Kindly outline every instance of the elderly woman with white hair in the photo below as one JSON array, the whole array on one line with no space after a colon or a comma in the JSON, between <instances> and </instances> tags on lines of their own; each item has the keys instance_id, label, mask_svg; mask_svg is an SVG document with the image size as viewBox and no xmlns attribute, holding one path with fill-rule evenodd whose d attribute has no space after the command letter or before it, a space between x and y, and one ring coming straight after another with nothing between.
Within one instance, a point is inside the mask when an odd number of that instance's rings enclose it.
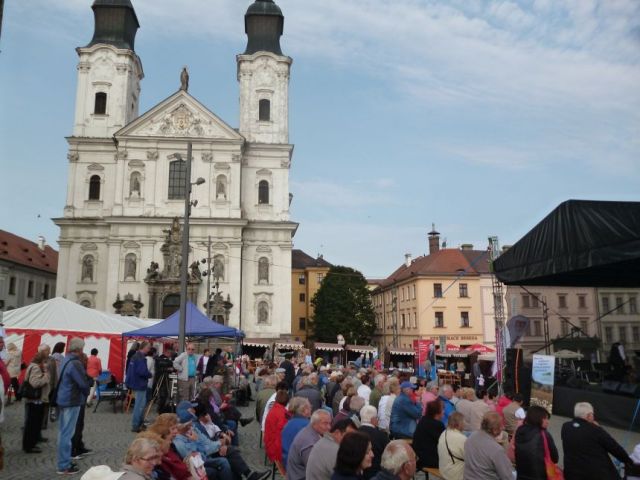
<instances>
[{"instance_id":1,"label":"elderly woman with white hair","mask_svg":"<svg viewBox=\"0 0 640 480\"><path fill-rule=\"evenodd\" d=\"M136 438L129 447L126 453L123 467L124 473L118 480L153 480L152 474L155 467L161 462L162 456L161 446L156 441L146 438Z\"/></svg>"}]
</instances>

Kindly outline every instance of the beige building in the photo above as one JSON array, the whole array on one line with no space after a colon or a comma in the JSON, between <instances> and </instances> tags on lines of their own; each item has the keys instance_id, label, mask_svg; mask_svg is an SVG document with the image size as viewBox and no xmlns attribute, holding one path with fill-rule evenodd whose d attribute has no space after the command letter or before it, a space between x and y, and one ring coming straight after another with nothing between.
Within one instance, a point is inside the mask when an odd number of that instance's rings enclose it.
<instances>
[{"instance_id":1,"label":"beige building","mask_svg":"<svg viewBox=\"0 0 640 480\"><path fill-rule=\"evenodd\" d=\"M435 230L429 233L429 254L413 259L408 253L403 264L379 284L372 294L377 323L374 340L381 349L387 346L411 348L415 339L432 339L436 341L445 336L446 343L463 346L494 341L493 299L491 292L491 277L489 271L489 256L487 250L474 250L472 245L464 245L459 249L440 249L439 234Z\"/></svg>"},{"instance_id":2,"label":"beige building","mask_svg":"<svg viewBox=\"0 0 640 480\"><path fill-rule=\"evenodd\" d=\"M314 310L311 301L332 265L320 256L317 259L312 257L301 250L293 249L292 254L291 287L292 285L291 312L291 334L294 339L306 342L308 331L308 324L309 320L313 315Z\"/></svg>"},{"instance_id":3,"label":"beige building","mask_svg":"<svg viewBox=\"0 0 640 480\"><path fill-rule=\"evenodd\" d=\"M604 358L608 358L608 354L613 342L623 343L626 351L630 356L634 350L640 350L640 315L638 309L638 303L640 296L640 289L610 288L597 288L598 312L601 317L600 324L603 346Z\"/></svg>"},{"instance_id":4,"label":"beige building","mask_svg":"<svg viewBox=\"0 0 640 480\"><path fill-rule=\"evenodd\" d=\"M598 350L598 340L594 337L599 337L598 314L596 300L595 289L586 287L570 287L510 286L506 288L507 305L507 320L515 315L524 315L530 319L529 327L527 332L520 342L520 346L524 349L525 353L531 353L545 346L544 319L544 303L547 308L549 340L555 342L550 348L550 352L566 349L582 352L587 360ZM539 352L544 354L544 349Z\"/></svg>"}]
</instances>

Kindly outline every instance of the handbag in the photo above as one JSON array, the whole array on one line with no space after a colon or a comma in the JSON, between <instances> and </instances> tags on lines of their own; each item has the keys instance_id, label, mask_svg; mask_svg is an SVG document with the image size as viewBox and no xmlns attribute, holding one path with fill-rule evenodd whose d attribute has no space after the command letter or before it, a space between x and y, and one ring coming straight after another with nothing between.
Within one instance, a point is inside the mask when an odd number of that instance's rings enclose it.
<instances>
[{"instance_id":1,"label":"handbag","mask_svg":"<svg viewBox=\"0 0 640 480\"><path fill-rule=\"evenodd\" d=\"M33 387L29 382L29 376L31 371L29 368L26 373L25 378L20 388L19 393L21 397L30 400L40 400L42 395L42 387Z\"/></svg>"},{"instance_id":2,"label":"handbag","mask_svg":"<svg viewBox=\"0 0 640 480\"><path fill-rule=\"evenodd\" d=\"M544 452L544 456L545 470L548 480L564 480L564 476L562 471L558 465L552 461L547 439L544 429L541 432L543 442Z\"/></svg>"}]
</instances>

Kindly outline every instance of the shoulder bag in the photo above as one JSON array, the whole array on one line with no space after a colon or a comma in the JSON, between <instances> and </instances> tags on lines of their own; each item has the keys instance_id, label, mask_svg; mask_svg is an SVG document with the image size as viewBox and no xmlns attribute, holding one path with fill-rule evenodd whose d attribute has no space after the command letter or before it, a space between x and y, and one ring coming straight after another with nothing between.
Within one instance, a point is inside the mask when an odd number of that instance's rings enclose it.
<instances>
[{"instance_id":1,"label":"shoulder bag","mask_svg":"<svg viewBox=\"0 0 640 480\"><path fill-rule=\"evenodd\" d=\"M28 400L40 400L42 395L42 387L34 387L30 384L29 379L33 367L30 365L27 369L24 380L20 388L20 396Z\"/></svg>"},{"instance_id":2,"label":"shoulder bag","mask_svg":"<svg viewBox=\"0 0 640 480\"><path fill-rule=\"evenodd\" d=\"M551 457L547 439L544 429L541 432L544 450L544 457L545 469L547 477L547 480L564 480L564 476L562 471L558 465L554 463Z\"/></svg>"}]
</instances>

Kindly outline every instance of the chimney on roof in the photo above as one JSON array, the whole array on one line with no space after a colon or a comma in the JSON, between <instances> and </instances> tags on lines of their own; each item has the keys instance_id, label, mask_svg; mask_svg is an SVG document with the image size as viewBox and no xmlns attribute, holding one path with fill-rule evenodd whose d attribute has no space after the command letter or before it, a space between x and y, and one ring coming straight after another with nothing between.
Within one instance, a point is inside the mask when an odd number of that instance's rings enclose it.
<instances>
[{"instance_id":1,"label":"chimney on roof","mask_svg":"<svg viewBox=\"0 0 640 480\"><path fill-rule=\"evenodd\" d=\"M440 250L440 233L435 230L435 224L432 223L432 231L428 232L429 250L429 255L434 254Z\"/></svg>"},{"instance_id":2,"label":"chimney on roof","mask_svg":"<svg viewBox=\"0 0 640 480\"><path fill-rule=\"evenodd\" d=\"M39 249L39 250L44 251L46 243L45 237L41 235L39 236L38 237L37 245Z\"/></svg>"},{"instance_id":3,"label":"chimney on roof","mask_svg":"<svg viewBox=\"0 0 640 480\"><path fill-rule=\"evenodd\" d=\"M461 248L462 251L469 251L473 250L473 244L464 243L466 244L462 244L460 248Z\"/></svg>"},{"instance_id":4,"label":"chimney on roof","mask_svg":"<svg viewBox=\"0 0 640 480\"><path fill-rule=\"evenodd\" d=\"M405 253L405 266L409 268L412 262L412 254L410 253Z\"/></svg>"}]
</instances>

